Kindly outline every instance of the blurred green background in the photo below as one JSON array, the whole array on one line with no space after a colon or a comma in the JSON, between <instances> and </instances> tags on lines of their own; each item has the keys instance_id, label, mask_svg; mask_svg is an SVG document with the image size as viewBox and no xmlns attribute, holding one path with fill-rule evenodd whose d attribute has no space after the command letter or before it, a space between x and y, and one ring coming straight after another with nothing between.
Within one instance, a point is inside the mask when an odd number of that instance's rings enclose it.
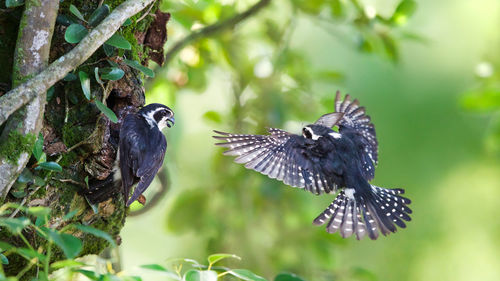
<instances>
[{"instance_id":1,"label":"blurred green background","mask_svg":"<svg viewBox=\"0 0 500 281\"><path fill-rule=\"evenodd\" d=\"M201 260L211 253L226 252L240 256L243 261L234 261L232 266L247 268L270 279L281 271L293 272L310 281L345 280L498 280L500 273L500 209L497 202L500 196L499 127L497 118L500 101L498 66L500 3L495 0L466 1L462 0L379 1L297 1L274 0L257 14L232 28L189 44L162 68L156 67L157 78L147 84L147 103L162 102L172 107L176 113L177 124L166 132L169 145L164 167L169 175L168 191L160 203L143 215L128 218L122 236L121 252L124 266L129 271L139 264L154 263L174 257L186 257ZM348 239L326 233L324 227L312 226L312 220L334 199L333 195L316 196L290 187L233 163L232 157L224 157L212 138L212 129L244 133L265 133L265 127L279 127L295 132L325 113L332 111L334 94L337 89L359 99L376 125L380 156L374 184L390 188L403 187L412 200L413 218L406 229L376 241ZM255 1L163 1L162 10L172 13L166 51L191 32L228 18L249 8ZM147 198L152 196L160 183L156 180ZM145 280L163 280L163 277L144 275Z\"/></svg>"}]
</instances>

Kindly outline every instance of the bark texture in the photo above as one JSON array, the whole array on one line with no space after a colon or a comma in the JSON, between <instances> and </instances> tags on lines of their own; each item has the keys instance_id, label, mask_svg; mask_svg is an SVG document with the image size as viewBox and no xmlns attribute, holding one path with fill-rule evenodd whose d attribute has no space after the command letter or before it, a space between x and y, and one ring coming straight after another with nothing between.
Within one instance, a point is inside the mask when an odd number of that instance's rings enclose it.
<instances>
[{"instance_id":1,"label":"bark texture","mask_svg":"<svg viewBox=\"0 0 500 281\"><path fill-rule=\"evenodd\" d=\"M24 124L21 128L10 125L10 120L0 127L8 145L0 144L0 158L10 165L16 165L21 171L24 166L20 161L27 162L27 169L47 182L44 186L37 186L32 182L20 183L0 175L0 181L9 180L14 183L9 193L2 194L6 202L14 202L28 206L43 206L52 208L50 226L59 229L70 223L76 222L106 231L119 242L119 233L124 224L127 210L120 194L98 205L98 214L93 211L79 191L85 187L85 178L103 180L109 175L116 157L120 121L127 113L135 111L145 103L142 74L123 63L123 58L146 62L148 50L142 42L155 18L159 2L148 0L131 1L132 7L119 6L123 1L103 2L112 8L112 13L77 46L66 42L63 37L67 26L58 22L53 29L53 36L43 36L45 40L35 41L46 34L35 31L43 25L31 26L21 24L20 33L34 41L21 43L20 35L16 49L9 40L17 40L2 35L17 36L22 11L31 7L28 0L26 6L14 9L0 9L0 56L23 58L14 62L10 67L10 73L14 73L10 80L0 72L0 98L18 104L29 104L14 114L19 117L16 124ZM109 67L108 59L114 61L126 73L121 80L107 82L102 88L92 77L91 91L95 99L102 100L119 118L117 125L111 122L90 102L84 97L79 80L67 81L61 80L70 71L83 71L93 77L95 67ZM25 156L19 151L31 151L38 130L44 136L44 150L49 161L57 161L63 168L63 172L52 172L30 169L36 161L27 152ZM132 51L114 50L113 56L107 56L100 46L114 33L117 29L132 45ZM69 5L74 4L87 19L102 1L90 1L72 0L60 2L58 15L70 16ZM72 233L83 241L83 249L79 255L99 254L107 245L106 241L81 232ZM11 254L8 265L4 266L7 275L16 274L27 262L22 258ZM132 17L133 25L119 28L130 14L137 13L150 3L154 6L139 23L133 21L144 15L140 13ZM58 0L33 1L43 4L34 6L37 21L49 15L36 10L59 4ZM44 241L28 228L23 233L36 250ZM0 240L18 246L22 245L18 238L1 228ZM15 88L23 79L37 73L44 68L44 59L52 62L50 66L19 88ZM52 84L54 88L53 95L44 107L50 113L41 118L46 98L45 93ZM4 93L13 88L24 93L15 102ZM62 252L55 246L52 261L65 258ZM78 213L69 221L63 221L62 216L74 210ZM37 113L31 116L30 106L38 106ZM28 280L35 276L33 272L22 277ZM1 107L0 116L9 116ZM28 100L35 94L41 94L37 99ZM12 24L13 17L19 21L17 25ZM47 43L38 48L37 41ZM26 122L25 118L33 118L33 123ZM24 46L33 46L33 50L29 49ZM27 34L34 31L34 37ZM33 86L38 81L39 88ZM27 127L35 129L28 132Z\"/></svg>"}]
</instances>

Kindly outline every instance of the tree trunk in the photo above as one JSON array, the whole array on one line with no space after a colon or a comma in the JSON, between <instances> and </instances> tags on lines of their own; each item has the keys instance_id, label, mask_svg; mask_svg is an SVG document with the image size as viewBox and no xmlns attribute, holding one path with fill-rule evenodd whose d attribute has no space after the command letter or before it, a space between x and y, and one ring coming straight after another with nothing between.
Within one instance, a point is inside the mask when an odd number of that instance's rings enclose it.
<instances>
[{"instance_id":1,"label":"tree trunk","mask_svg":"<svg viewBox=\"0 0 500 281\"><path fill-rule=\"evenodd\" d=\"M76 222L103 230L119 241L119 233L124 224L127 211L121 194L117 194L108 200L98 204L98 213L94 213L86 200L79 192L82 188L86 188L85 178L103 180L109 175L116 157L120 122L125 115L135 111L145 103L142 73L123 63L123 57L145 63L149 57L158 56L158 49L153 46L147 47L152 28L163 30L168 16L158 11L159 0L153 4L150 11L146 10L132 18L133 24L122 28L121 34L131 43L132 49L128 51L115 49L113 55L108 58L102 47L73 72L78 78L78 72L83 71L93 77L95 67L103 68L110 66L107 59L114 61L126 73L120 80L106 82L103 88L91 77L91 91L96 100L100 100L113 110L119 119L118 123L113 123L101 113L94 103L88 101L82 92L79 79L64 81L60 81L53 87L54 91L48 97L41 132L44 138L44 150L49 161L56 161L63 169L62 173L31 169L37 161L32 158L24 169L45 180L45 184L31 182L22 183L18 180L12 187L4 202L14 202L28 206L43 206L51 208L50 226L59 229L70 223ZM0 96L16 85L11 75L18 72L13 61L19 24L24 7L9 8L2 7L5 1L0 1L0 60L2 64L0 71ZM64 35L67 27L62 16L72 17L69 8L71 3L77 7L86 20L98 6L100 1L82 1L72 0L60 2L58 21L55 27L50 50L50 62L71 50L75 45L65 42ZM0 153L14 163L18 163L21 150L31 149L36 138L32 135L14 137L12 125L2 125L0 130L4 136L8 136L0 145ZM79 255L98 254L109 244L104 240L85 233L76 232L72 234L82 239L83 249ZM26 260L12 254L9 258L9 265L4 266L7 276L15 274L26 265ZM42 244L43 239L27 228L23 233L35 250ZM4 229L0 229L0 241L20 246L20 239ZM50 262L64 258L63 253L57 248ZM64 221L63 217L74 210L77 214L68 221ZM111 1L108 5L113 9L124 1ZM167 37L161 35L161 44L161 48ZM33 275L26 274L23 278L32 279ZM17 52L29 50L17 48ZM141 19L145 12L150 14Z\"/></svg>"}]
</instances>

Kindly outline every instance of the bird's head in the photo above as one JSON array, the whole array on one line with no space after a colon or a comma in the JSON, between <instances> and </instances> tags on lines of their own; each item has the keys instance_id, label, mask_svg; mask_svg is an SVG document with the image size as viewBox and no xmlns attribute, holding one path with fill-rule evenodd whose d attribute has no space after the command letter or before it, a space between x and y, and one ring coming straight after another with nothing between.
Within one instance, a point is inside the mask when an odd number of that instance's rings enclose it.
<instances>
[{"instance_id":1,"label":"bird's head","mask_svg":"<svg viewBox=\"0 0 500 281\"><path fill-rule=\"evenodd\" d=\"M307 138L308 139L317 140L321 137L326 136L334 131L331 129L322 125L311 124L304 127L303 126L302 133L303 137Z\"/></svg>"},{"instance_id":2,"label":"bird's head","mask_svg":"<svg viewBox=\"0 0 500 281\"><path fill-rule=\"evenodd\" d=\"M146 120L151 126L157 126L159 130L161 130L166 127L171 127L175 124L174 113L170 108L164 105L156 103L152 103L142 108L139 112Z\"/></svg>"}]
</instances>

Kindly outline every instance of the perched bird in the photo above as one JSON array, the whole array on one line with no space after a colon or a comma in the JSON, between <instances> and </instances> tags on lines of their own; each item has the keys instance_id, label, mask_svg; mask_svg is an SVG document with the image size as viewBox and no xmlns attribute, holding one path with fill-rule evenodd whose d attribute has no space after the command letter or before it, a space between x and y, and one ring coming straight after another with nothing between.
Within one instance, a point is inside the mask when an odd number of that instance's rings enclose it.
<instances>
[{"instance_id":1,"label":"perched bird","mask_svg":"<svg viewBox=\"0 0 500 281\"><path fill-rule=\"evenodd\" d=\"M137 113L129 114L125 117L121 126L119 136L119 144L118 155L115 167L112 173L108 179L95 183L89 184L90 190L85 193L91 203L99 202L109 198L113 191L113 188L105 187L111 183L114 186L121 186L121 191L123 194L127 207L133 202L138 199L151 183L159 169L162 165L167 147L166 139L161 130L166 127L170 127L175 123L174 112L168 107L159 103L154 103L143 107ZM136 183L137 185L131 197L129 198L131 189Z\"/></svg>"},{"instance_id":2,"label":"perched bird","mask_svg":"<svg viewBox=\"0 0 500 281\"><path fill-rule=\"evenodd\" d=\"M340 190L334 201L314 221L315 226L327 223L326 230L330 233L339 232L343 238L356 234L358 241L367 235L374 240L378 238L379 232L385 235L397 231L396 226L406 228L405 221L410 221L411 209L406 206L412 201L402 196L404 189L388 189L369 184L374 177L374 170L378 160L378 145L374 127L369 116L366 116L364 107L360 107L357 98L352 102L348 94L343 101L338 91L335 98L335 112L323 115L315 123L303 127L301 135L292 134L276 128L269 128L269 135L255 135L233 134L215 131L219 135L213 137L224 142L215 144L228 148L224 155L237 156L235 162L245 164L246 168L254 170L291 186L305 189L317 195L335 193ZM338 131L331 129L338 126Z\"/></svg>"},{"instance_id":3,"label":"perched bird","mask_svg":"<svg viewBox=\"0 0 500 281\"><path fill-rule=\"evenodd\" d=\"M126 116L120 130L119 153L119 163L123 192L127 207L133 202L145 191L152 181L163 163L164 157L167 147L166 139L161 130L166 127L170 127L175 123L174 112L168 107L161 104L153 103L141 108L137 114L130 114ZM132 195L129 200L130 188L137 183L137 185Z\"/></svg>"}]
</instances>

